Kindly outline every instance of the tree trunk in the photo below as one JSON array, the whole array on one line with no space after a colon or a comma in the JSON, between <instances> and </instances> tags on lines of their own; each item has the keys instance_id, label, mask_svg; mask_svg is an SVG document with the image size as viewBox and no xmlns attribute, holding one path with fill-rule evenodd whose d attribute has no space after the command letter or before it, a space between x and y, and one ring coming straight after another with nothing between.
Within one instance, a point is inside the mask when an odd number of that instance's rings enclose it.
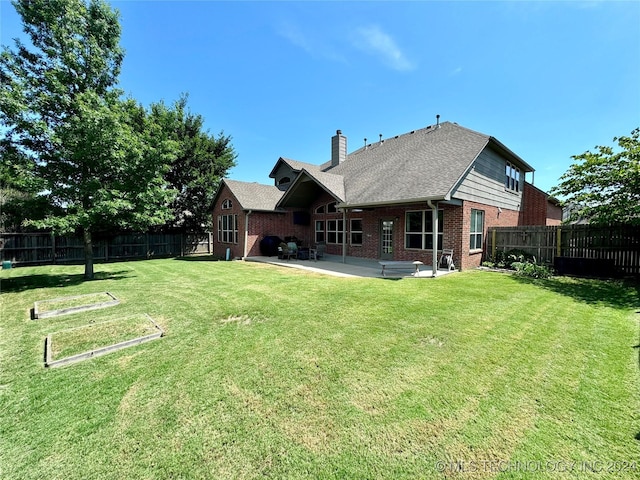
<instances>
[{"instance_id":1,"label":"tree trunk","mask_svg":"<svg viewBox=\"0 0 640 480\"><path fill-rule=\"evenodd\" d=\"M87 280L91 280L94 278L93 259L93 255L92 240L91 231L86 228L83 229L84 245L85 263L85 267L84 278Z\"/></svg>"}]
</instances>

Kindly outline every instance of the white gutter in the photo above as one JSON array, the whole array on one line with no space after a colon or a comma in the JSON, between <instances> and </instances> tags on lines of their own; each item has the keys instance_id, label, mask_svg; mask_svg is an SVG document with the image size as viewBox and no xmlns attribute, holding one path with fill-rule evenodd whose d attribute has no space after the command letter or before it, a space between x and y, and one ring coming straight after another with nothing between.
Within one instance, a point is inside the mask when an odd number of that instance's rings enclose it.
<instances>
[{"instance_id":1,"label":"white gutter","mask_svg":"<svg viewBox=\"0 0 640 480\"><path fill-rule=\"evenodd\" d=\"M437 276L438 259L437 260L438 242L438 205L436 201L435 205L431 200L427 200L427 204L432 210L432 246L432 276L435 277Z\"/></svg>"},{"instance_id":2,"label":"white gutter","mask_svg":"<svg viewBox=\"0 0 640 480\"><path fill-rule=\"evenodd\" d=\"M243 259L245 259L248 255L248 231L249 217L252 212L252 210L250 210L246 213L245 218L244 239Z\"/></svg>"}]
</instances>

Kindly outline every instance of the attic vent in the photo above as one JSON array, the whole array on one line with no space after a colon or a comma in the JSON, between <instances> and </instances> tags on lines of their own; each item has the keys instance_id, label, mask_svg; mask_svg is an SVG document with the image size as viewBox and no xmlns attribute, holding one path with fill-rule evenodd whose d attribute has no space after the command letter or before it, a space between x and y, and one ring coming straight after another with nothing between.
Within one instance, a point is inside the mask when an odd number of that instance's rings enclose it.
<instances>
[{"instance_id":1,"label":"attic vent","mask_svg":"<svg viewBox=\"0 0 640 480\"><path fill-rule=\"evenodd\" d=\"M416 133L415 132L415 130L413 130L409 133L412 134Z\"/></svg>"},{"instance_id":2,"label":"attic vent","mask_svg":"<svg viewBox=\"0 0 640 480\"><path fill-rule=\"evenodd\" d=\"M393 138L397 139L398 137L398 135L397 135Z\"/></svg>"}]
</instances>

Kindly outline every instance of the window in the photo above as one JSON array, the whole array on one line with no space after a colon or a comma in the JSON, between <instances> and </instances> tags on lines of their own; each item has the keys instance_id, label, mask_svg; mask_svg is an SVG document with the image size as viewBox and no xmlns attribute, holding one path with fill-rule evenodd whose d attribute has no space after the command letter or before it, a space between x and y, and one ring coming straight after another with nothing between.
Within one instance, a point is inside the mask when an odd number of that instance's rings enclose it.
<instances>
[{"instance_id":1,"label":"window","mask_svg":"<svg viewBox=\"0 0 640 480\"><path fill-rule=\"evenodd\" d=\"M343 220L327 220L327 243L338 244L343 244L343 236L344 224Z\"/></svg>"},{"instance_id":2,"label":"window","mask_svg":"<svg viewBox=\"0 0 640 480\"><path fill-rule=\"evenodd\" d=\"M353 245L362 245L363 239L362 219L350 219L350 243Z\"/></svg>"},{"instance_id":3,"label":"window","mask_svg":"<svg viewBox=\"0 0 640 480\"><path fill-rule=\"evenodd\" d=\"M327 210L326 208L327 213L336 213L337 211L336 204L337 206L336 202L332 202L327 205Z\"/></svg>"},{"instance_id":4,"label":"window","mask_svg":"<svg viewBox=\"0 0 640 480\"><path fill-rule=\"evenodd\" d=\"M225 199L222 204L222 209L231 209L232 207L232 201L229 199Z\"/></svg>"},{"instance_id":5,"label":"window","mask_svg":"<svg viewBox=\"0 0 640 480\"><path fill-rule=\"evenodd\" d=\"M315 213L318 214L324 214L325 212L325 207L324 205L320 205L315 209Z\"/></svg>"},{"instance_id":6,"label":"window","mask_svg":"<svg viewBox=\"0 0 640 480\"><path fill-rule=\"evenodd\" d=\"M520 170L512 164L506 161L505 178L505 189L515 192L520 192Z\"/></svg>"},{"instance_id":7,"label":"window","mask_svg":"<svg viewBox=\"0 0 640 480\"><path fill-rule=\"evenodd\" d=\"M218 216L218 240L223 243L238 243L238 238L237 215L229 214L225 215Z\"/></svg>"},{"instance_id":8,"label":"window","mask_svg":"<svg viewBox=\"0 0 640 480\"><path fill-rule=\"evenodd\" d=\"M315 242L317 243L326 241L325 240L324 221L320 220L316 220L315 223Z\"/></svg>"},{"instance_id":9,"label":"window","mask_svg":"<svg viewBox=\"0 0 640 480\"><path fill-rule=\"evenodd\" d=\"M412 211L406 213L405 222L405 248L410 249L417 249L428 250L433 248L432 210L424 211ZM443 234L443 210L438 210L438 242L437 249L442 250Z\"/></svg>"},{"instance_id":10,"label":"window","mask_svg":"<svg viewBox=\"0 0 640 480\"><path fill-rule=\"evenodd\" d=\"M292 180L288 177L283 177L278 181L278 185L280 186L289 184L291 181Z\"/></svg>"},{"instance_id":11,"label":"window","mask_svg":"<svg viewBox=\"0 0 640 480\"><path fill-rule=\"evenodd\" d=\"M484 211L472 209L471 212L470 239L470 250L475 250L484 248L483 247L484 215Z\"/></svg>"}]
</instances>

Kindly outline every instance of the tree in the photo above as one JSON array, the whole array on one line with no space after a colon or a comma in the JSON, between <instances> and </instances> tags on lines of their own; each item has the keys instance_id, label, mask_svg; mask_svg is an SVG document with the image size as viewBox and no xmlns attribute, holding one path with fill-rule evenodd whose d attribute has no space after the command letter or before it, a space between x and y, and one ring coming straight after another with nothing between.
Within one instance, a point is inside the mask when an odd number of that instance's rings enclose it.
<instances>
[{"instance_id":1,"label":"tree","mask_svg":"<svg viewBox=\"0 0 640 480\"><path fill-rule=\"evenodd\" d=\"M216 137L204 130L204 120L202 116L191 113L187 108L187 96L183 95L170 109L162 102L151 105L150 115L170 136L178 145L178 154L165 177L170 186L178 193L171 206L174 214L169 226L190 232L206 232L211 230L211 215L213 199L218 188L220 181L235 164L236 155L231 144L231 137L225 136L222 132Z\"/></svg>"},{"instance_id":2,"label":"tree","mask_svg":"<svg viewBox=\"0 0 640 480\"><path fill-rule=\"evenodd\" d=\"M597 146L595 152L588 151L571 157L576 161L560 179L562 183L550 190L552 194L564 197L564 203L575 207L571 219L587 218L593 223L613 223L618 222L640 224L640 128L636 128L629 136L616 137L612 141L617 142L619 150L608 146Z\"/></svg>"},{"instance_id":3,"label":"tree","mask_svg":"<svg viewBox=\"0 0 640 480\"><path fill-rule=\"evenodd\" d=\"M4 49L0 58L0 112L2 143L10 144L15 158L28 159L26 171L39 180L38 193L54 209L43 219L26 219L28 224L52 229L57 233L81 232L85 247L85 279L93 278L92 234L99 227L109 226L140 229L167 222L170 217L169 204L175 197L163 178L176 156L176 145L162 128L151 120L144 109L131 100L122 100L120 91L116 88L123 52L119 45L120 31L118 13L101 0L19 0L14 2L32 44L31 49L16 39L16 51Z\"/></svg>"}]
</instances>

